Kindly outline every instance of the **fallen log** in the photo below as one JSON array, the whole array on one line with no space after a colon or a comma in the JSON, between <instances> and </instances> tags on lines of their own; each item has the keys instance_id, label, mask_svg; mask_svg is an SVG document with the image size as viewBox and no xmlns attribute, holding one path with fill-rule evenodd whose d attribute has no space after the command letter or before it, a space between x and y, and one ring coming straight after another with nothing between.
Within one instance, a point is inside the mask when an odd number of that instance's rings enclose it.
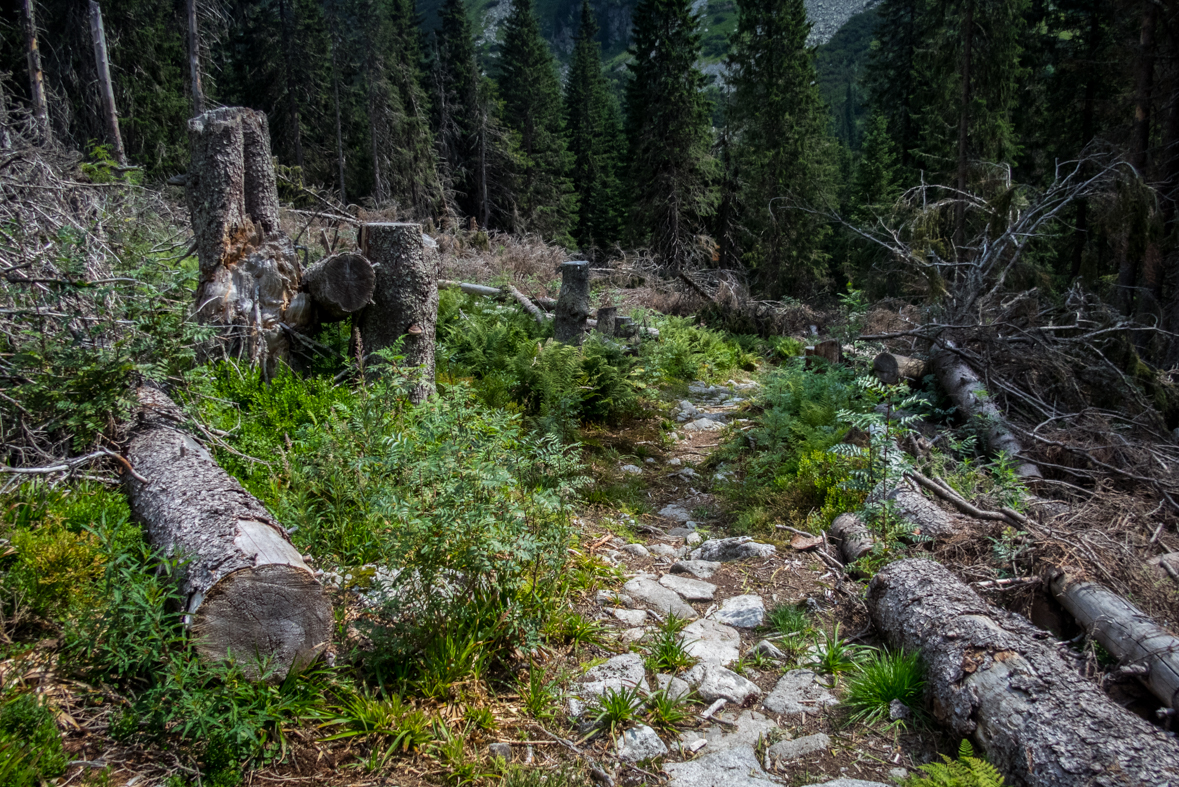
<instances>
[{"instance_id":1,"label":"fallen log","mask_svg":"<svg viewBox=\"0 0 1179 787\"><path fill-rule=\"evenodd\" d=\"M542 325L548 317L522 293L515 287L509 284L503 288L532 318Z\"/></svg>"},{"instance_id":2,"label":"fallen log","mask_svg":"<svg viewBox=\"0 0 1179 787\"><path fill-rule=\"evenodd\" d=\"M333 322L342 320L368 305L374 293L376 274L369 260L357 253L347 252L328 257L308 267L303 273L302 287L312 298L317 308L319 320L323 322Z\"/></svg>"},{"instance_id":3,"label":"fallen log","mask_svg":"<svg viewBox=\"0 0 1179 787\"><path fill-rule=\"evenodd\" d=\"M804 356L806 360L807 367L810 368L814 358L821 358L832 364L839 364L843 361L842 346L838 340L827 340L804 348Z\"/></svg>"},{"instance_id":4,"label":"fallen log","mask_svg":"<svg viewBox=\"0 0 1179 787\"><path fill-rule=\"evenodd\" d=\"M589 290L590 278L589 263L584 261L565 262L561 265L562 283L555 312L554 337L557 341L566 344L581 345L584 338L589 308Z\"/></svg>"},{"instance_id":5,"label":"fallen log","mask_svg":"<svg viewBox=\"0 0 1179 787\"><path fill-rule=\"evenodd\" d=\"M919 359L894 354L886 352L882 352L874 358L873 369L879 381L889 385L893 385L905 380L912 382L920 382L926 373L926 362Z\"/></svg>"},{"instance_id":6,"label":"fallen log","mask_svg":"<svg viewBox=\"0 0 1179 787\"><path fill-rule=\"evenodd\" d=\"M953 489L939 480L931 479L916 471L906 471L906 477L919 484L940 498L949 502L966 515L982 520L997 521L1004 521L1016 527L1027 526L1027 517L1009 508L1003 508L999 512L987 511L978 508L964 499Z\"/></svg>"},{"instance_id":7,"label":"fallen log","mask_svg":"<svg viewBox=\"0 0 1179 787\"><path fill-rule=\"evenodd\" d=\"M1006 419L974 370L954 352L954 345L946 340L932 356L930 364L940 383L959 410L969 418L978 420L983 429L988 448L994 453L1003 452L1018 461L1023 452L1022 444L1010 427ZM1041 479L1042 475L1036 464L1024 461L1017 467L1016 472L1019 477L1028 480Z\"/></svg>"},{"instance_id":8,"label":"fallen log","mask_svg":"<svg viewBox=\"0 0 1179 787\"><path fill-rule=\"evenodd\" d=\"M895 511L912 523L920 534L934 538L939 538L950 535L956 530L953 520L948 513L935 503L926 497L907 479L903 480L884 495L884 499L893 502Z\"/></svg>"},{"instance_id":9,"label":"fallen log","mask_svg":"<svg viewBox=\"0 0 1179 787\"><path fill-rule=\"evenodd\" d=\"M937 562L909 558L886 566L870 582L866 601L872 622L892 646L919 652L926 667L926 691L934 718L956 736L972 736L1009 783L1034 787L1122 787L1129 784L1159 785L1179 782L1179 744L1156 727L1117 705L1058 654L1053 637L1020 617L989 604Z\"/></svg>"},{"instance_id":10,"label":"fallen log","mask_svg":"<svg viewBox=\"0 0 1179 787\"><path fill-rule=\"evenodd\" d=\"M874 539L863 521L856 514L846 513L836 518L829 531L832 538L838 542L841 557L845 565L849 565L870 552L874 544Z\"/></svg>"},{"instance_id":11,"label":"fallen log","mask_svg":"<svg viewBox=\"0 0 1179 787\"><path fill-rule=\"evenodd\" d=\"M447 280L438 280L439 287L459 288L462 292L473 295L485 297L499 297L503 295L503 291L497 288L470 283Z\"/></svg>"},{"instance_id":12,"label":"fallen log","mask_svg":"<svg viewBox=\"0 0 1179 787\"><path fill-rule=\"evenodd\" d=\"M1089 634L1123 665L1141 665L1148 671L1139 679L1165 706L1176 709L1179 698L1179 639L1161 627L1149 616L1117 594L1098 584L1079 580L1063 572L1055 572L1049 583L1052 594Z\"/></svg>"},{"instance_id":13,"label":"fallen log","mask_svg":"<svg viewBox=\"0 0 1179 787\"><path fill-rule=\"evenodd\" d=\"M289 671L309 664L328 644L333 617L329 599L280 524L272 518L263 505L217 464L208 451L179 427L184 421L181 410L162 392L146 387L138 389L139 408L130 429L131 440L125 456L134 470L125 478L133 514L145 525L150 543L169 556L183 559L179 583L197 652L211 660L235 659L248 677L258 679L266 668L270 679L281 680Z\"/></svg>"}]
</instances>

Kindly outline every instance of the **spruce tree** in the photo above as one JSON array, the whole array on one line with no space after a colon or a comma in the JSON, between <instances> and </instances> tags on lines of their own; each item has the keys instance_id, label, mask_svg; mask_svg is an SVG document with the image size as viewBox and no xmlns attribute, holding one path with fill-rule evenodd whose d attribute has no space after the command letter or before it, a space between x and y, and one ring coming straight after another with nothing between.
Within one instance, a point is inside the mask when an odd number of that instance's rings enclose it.
<instances>
[{"instance_id":1,"label":"spruce tree","mask_svg":"<svg viewBox=\"0 0 1179 787\"><path fill-rule=\"evenodd\" d=\"M561 93L555 60L542 36L533 7L533 0L512 0L512 7L506 20L498 72L498 87L503 99L503 118L506 126L516 134L519 147L518 170L515 181L516 231L538 233L549 240L571 243L569 234L577 202L569 176L572 158L567 148Z\"/></svg>"},{"instance_id":2,"label":"spruce tree","mask_svg":"<svg viewBox=\"0 0 1179 787\"><path fill-rule=\"evenodd\" d=\"M717 197L711 182L718 168L711 154L710 105L703 93L704 77L695 64L700 55L702 35L690 0L640 0L633 14L630 77L626 87L626 128L629 162L628 176L633 202L631 229L635 241L650 244L659 261L671 271L680 270L693 255L703 220L713 214Z\"/></svg>"},{"instance_id":3,"label":"spruce tree","mask_svg":"<svg viewBox=\"0 0 1179 787\"><path fill-rule=\"evenodd\" d=\"M877 111L870 118L865 133L854 175L851 203L860 214L856 217L866 219L895 199L899 192L897 174L897 157L894 144L889 134L887 119L882 112Z\"/></svg>"},{"instance_id":4,"label":"spruce tree","mask_svg":"<svg viewBox=\"0 0 1179 787\"><path fill-rule=\"evenodd\" d=\"M435 126L440 154L446 168L459 212L486 222L489 214L479 172L479 133L483 111L480 105L480 82L482 78L477 62L472 29L463 0L446 0L441 11L441 23L435 55Z\"/></svg>"},{"instance_id":5,"label":"spruce tree","mask_svg":"<svg viewBox=\"0 0 1179 787\"><path fill-rule=\"evenodd\" d=\"M829 131L828 115L820 97L811 51L805 43L810 29L803 0L738 0L738 28L730 56L734 122L738 142L735 155L739 158L751 237L746 245L745 259L756 270L765 290L773 296L811 286L826 273L827 256L822 245L831 230L811 211L826 208L831 199L836 149Z\"/></svg>"},{"instance_id":6,"label":"spruce tree","mask_svg":"<svg viewBox=\"0 0 1179 787\"><path fill-rule=\"evenodd\" d=\"M884 115L890 132L899 150L901 167L909 168L915 167L919 135L918 112L918 95L921 91L917 78L916 66L919 53L925 42L931 15L931 0L884 0L877 9L878 22L868 65L866 79L873 108Z\"/></svg>"},{"instance_id":7,"label":"spruce tree","mask_svg":"<svg viewBox=\"0 0 1179 787\"><path fill-rule=\"evenodd\" d=\"M621 234L621 188L618 177L619 159L624 146L619 109L602 72L600 48L597 39L598 27L588 0L583 0L580 25L576 39L565 94L569 148L573 156L571 175L573 186L578 198L578 207L574 236L581 249L589 253L617 242Z\"/></svg>"}]
</instances>

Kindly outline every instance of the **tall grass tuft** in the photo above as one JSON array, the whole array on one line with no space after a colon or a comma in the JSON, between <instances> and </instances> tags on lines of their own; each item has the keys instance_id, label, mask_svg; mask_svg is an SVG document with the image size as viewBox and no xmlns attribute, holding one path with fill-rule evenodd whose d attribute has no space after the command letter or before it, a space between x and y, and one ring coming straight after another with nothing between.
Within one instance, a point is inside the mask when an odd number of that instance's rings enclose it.
<instances>
[{"instance_id":1,"label":"tall grass tuft","mask_svg":"<svg viewBox=\"0 0 1179 787\"><path fill-rule=\"evenodd\" d=\"M875 725L888 722L890 718L891 704L895 701L901 701L917 718L922 715L924 680L924 669L919 653L893 650L877 650L861 661L852 675L848 678L843 701L844 707L849 711L848 722ZM904 726L904 720L896 720L897 726Z\"/></svg>"}]
</instances>

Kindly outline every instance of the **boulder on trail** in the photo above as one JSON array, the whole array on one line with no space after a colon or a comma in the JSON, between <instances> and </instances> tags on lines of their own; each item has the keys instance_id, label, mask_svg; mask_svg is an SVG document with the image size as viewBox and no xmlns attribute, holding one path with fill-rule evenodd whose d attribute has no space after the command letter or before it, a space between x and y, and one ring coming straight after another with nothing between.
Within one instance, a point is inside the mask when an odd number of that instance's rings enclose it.
<instances>
[{"instance_id":1,"label":"boulder on trail","mask_svg":"<svg viewBox=\"0 0 1179 787\"><path fill-rule=\"evenodd\" d=\"M695 560L727 562L749 558L762 558L772 556L776 551L775 546L754 542L751 536L742 536L720 539L711 539L706 541L691 553L691 558Z\"/></svg>"}]
</instances>

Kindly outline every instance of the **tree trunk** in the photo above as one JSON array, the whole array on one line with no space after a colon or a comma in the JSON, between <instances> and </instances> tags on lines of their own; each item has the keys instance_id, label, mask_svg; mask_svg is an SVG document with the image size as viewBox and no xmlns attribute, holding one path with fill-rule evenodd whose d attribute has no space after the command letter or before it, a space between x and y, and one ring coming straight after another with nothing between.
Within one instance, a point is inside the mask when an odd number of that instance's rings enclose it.
<instances>
[{"instance_id":1,"label":"tree trunk","mask_svg":"<svg viewBox=\"0 0 1179 787\"><path fill-rule=\"evenodd\" d=\"M856 514L846 513L836 518L829 531L830 535L837 541L844 564L849 565L870 552L874 545L874 539L863 521Z\"/></svg>"},{"instance_id":2,"label":"tree trunk","mask_svg":"<svg viewBox=\"0 0 1179 787\"><path fill-rule=\"evenodd\" d=\"M421 225L405 223L369 223L362 225L360 243L362 253L377 266L375 289L371 304L359 314L359 325L365 355L393 346L400 339L404 339L402 351L409 366L420 368L419 378L410 393L410 401L421 403L435 391L435 334L439 298L437 267L425 254Z\"/></svg>"},{"instance_id":3,"label":"tree trunk","mask_svg":"<svg viewBox=\"0 0 1179 787\"><path fill-rule=\"evenodd\" d=\"M560 343L580 345L583 341L589 309L590 272L588 261L565 262L561 265L562 283L555 313L554 338Z\"/></svg>"},{"instance_id":4,"label":"tree trunk","mask_svg":"<svg viewBox=\"0 0 1179 787\"><path fill-rule=\"evenodd\" d=\"M926 372L926 362L920 359L884 352L874 358L873 369L878 379L882 382L889 385L897 384L903 380L920 383Z\"/></svg>"},{"instance_id":5,"label":"tree trunk","mask_svg":"<svg viewBox=\"0 0 1179 787\"><path fill-rule=\"evenodd\" d=\"M196 4L198 0L186 0L186 7L188 26L188 41L191 87L193 107L193 117L198 116L204 112L204 98L201 80L200 66L199 31Z\"/></svg>"},{"instance_id":6,"label":"tree trunk","mask_svg":"<svg viewBox=\"0 0 1179 787\"><path fill-rule=\"evenodd\" d=\"M543 324L546 320L546 316L540 309L513 285L507 284L504 289L536 322Z\"/></svg>"},{"instance_id":7,"label":"tree trunk","mask_svg":"<svg viewBox=\"0 0 1179 787\"><path fill-rule=\"evenodd\" d=\"M1088 633L1123 665L1142 665L1150 671L1140 679L1166 707L1175 708L1179 696L1179 639L1162 628L1150 617L1120 596L1097 584L1081 581L1062 572L1051 579L1050 587L1054 596Z\"/></svg>"},{"instance_id":8,"label":"tree trunk","mask_svg":"<svg viewBox=\"0 0 1179 787\"><path fill-rule=\"evenodd\" d=\"M26 52L30 83L32 114L40 138L38 141L44 144L52 143L53 137L48 112L43 73L38 43L34 0L22 0L22 19L26 42Z\"/></svg>"},{"instance_id":9,"label":"tree trunk","mask_svg":"<svg viewBox=\"0 0 1179 787\"><path fill-rule=\"evenodd\" d=\"M337 57L337 42L333 36L329 44L331 48L331 59L333 94L334 102L338 174L341 205L348 205L346 187L345 156L342 133L342 124Z\"/></svg>"},{"instance_id":10,"label":"tree trunk","mask_svg":"<svg viewBox=\"0 0 1179 787\"><path fill-rule=\"evenodd\" d=\"M113 157L119 165L126 165L127 161L120 133L113 88L110 73L101 10L97 0L89 0L90 27L104 117Z\"/></svg>"},{"instance_id":11,"label":"tree trunk","mask_svg":"<svg viewBox=\"0 0 1179 787\"><path fill-rule=\"evenodd\" d=\"M955 221L954 242L957 256L960 260L964 252L966 229L965 225L966 207L965 196L968 184L969 148L969 130L972 77L972 54L974 30L974 0L966 0L966 6L962 29L963 55L960 75L962 84L957 147L957 171L956 184L958 192L955 208Z\"/></svg>"},{"instance_id":12,"label":"tree trunk","mask_svg":"<svg viewBox=\"0 0 1179 787\"><path fill-rule=\"evenodd\" d=\"M4 83L0 82L0 150L6 151L10 149L12 145L11 132L11 123L9 115L8 102L8 98Z\"/></svg>"},{"instance_id":13,"label":"tree trunk","mask_svg":"<svg viewBox=\"0 0 1179 787\"><path fill-rule=\"evenodd\" d=\"M915 526L920 534L934 538L940 538L951 535L957 530L950 514L924 495L907 480L902 480L897 486L889 490L884 499L892 501L896 512Z\"/></svg>"},{"instance_id":14,"label":"tree trunk","mask_svg":"<svg viewBox=\"0 0 1179 787\"><path fill-rule=\"evenodd\" d=\"M615 337L624 339L634 337L637 333L637 328L633 323L633 317L622 316L615 319Z\"/></svg>"},{"instance_id":15,"label":"tree trunk","mask_svg":"<svg viewBox=\"0 0 1179 787\"><path fill-rule=\"evenodd\" d=\"M600 307L597 313L597 323L594 330L608 337L613 337L615 333L615 329L617 314L617 307Z\"/></svg>"},{"instance_id":16,"label":"tree trunk","mask_svg":"<svg viewBox=\"0 0 1179 787\"><path fill-rule=\"evenodd\" d=\"M297 82L294 70L294 62L295 58L292 49L296 42L290 19L290 12L288 8L288 0L279 0L280 21L283 33L284 59L285 68L287 101L294 149L295 162L302 172L304 165L304 160L301 139L301 119L299 105L296 94Z\"/></svg>"},{"instance_id":17,"label":"tree trunk","mask_svg":"<svg viewBox=\"0 0 1179 787\"><path fill-rule=\"evenodd\" d=\"M832 365L841 363L843 359L841 342L834 340L828 340L804 348L804 355L807 359L806 363L809 369L813 358L822 358Z\"/></svg>"},{"instance_id":18,"label":"tree trunk","mask_svg":"<svg viewBox=\"0 0 1179 787\"><path fill-rule=\"evenodd\" d=\"M206 449L179 428L185 416L167 396L155 389L139 388L139 405L126 456L136 472L126 477L132 512L146 527L150 542L169 556L184 559L180 580L186 614L199 654L212 660L235 658L249 678L265 677L280 682L290 669L305 666L319 654L329 641L333 618L329 599L281 525L271 517L264 506L218 465Z\"/></svg>"},{"instance_id":19,"label":"tree trunk","mask_svg":"<svg viewBox=\"0 0 1179 787\"><path fill-rule=\"evenodd\" d=\"M988 447L994 453L1003 452L1018 461L1023 451L1022 445L1007 423L1006 419L974 370L953 352L953 344L947 341L940 347L936 345L930 364L940 383L957 407L967 418L978 419L984 428ZM1028 480L1042 478L1041 472L1035 464L1023 461L1016 470L1018 477Z\"/></svg>"},{"instance_id":20,"label":"tree trunk","mask_svg":"<svg viewBox=\"0 0 1179 787\"><path fill-rule=\"evenodd\" d=\"M1155 727L1114 703L1059 655L1054 639L1022 618L988 604L941 565L927 560L907 559L887 565L869 583L867 603L871 619L892 646L920 653L925 666L926 691L935 719L955 736L973 736L988 758L1012 784L1033 787L1120 787L1130 784L1175 784L1179 777L1179 745Z\"/></svg>"},{"instance_id":21,"label":"tree trunk","mask_svg":"<svg viewBox=\"0 0 1179 787\"><path fill-rule=\"evenodd\" d=\"M265 114L244 108L222 108L209 111L189 122L192 158L187 177L187 193L199 261L199 281L196 293L196 311L199 321L222 326L225 351L261 365L266 375L274 373L276 363L287 356L289 345L281 324L302 327L296 313L299 266L293 245L279 227L278 200Z\"/></svg>"},{"instance_id":22,"label":"tree trunk","mask_svg":"<svg viewBox=\"0 0 1179 787\"><path fill-rule=\"evenodd\" d=\"M342 320L368 305L372 299L375 287L376 273L368 259L357 253L347 252L331 256L308 267L302 275L302 289L310 295L317 308L319 319L323 322L334 322Z\"/></svg>"}]
</instances>

